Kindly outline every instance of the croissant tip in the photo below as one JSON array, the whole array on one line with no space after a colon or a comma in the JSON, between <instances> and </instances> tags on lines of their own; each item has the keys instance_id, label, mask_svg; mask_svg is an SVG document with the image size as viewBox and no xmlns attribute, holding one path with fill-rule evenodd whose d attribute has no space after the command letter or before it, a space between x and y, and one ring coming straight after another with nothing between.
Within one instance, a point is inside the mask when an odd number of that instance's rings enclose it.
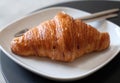
<instances>
[{"instance_id":1,"label":"croissant tip","mask_svg":"<svg viewBox=\"0 0 120 83\"><path fill-rule=\"evenodd\" d=\"M65 11L61 11L56 14L58 15L67 15L68 17L68 15Z\"/></svg>"}]
</instances>

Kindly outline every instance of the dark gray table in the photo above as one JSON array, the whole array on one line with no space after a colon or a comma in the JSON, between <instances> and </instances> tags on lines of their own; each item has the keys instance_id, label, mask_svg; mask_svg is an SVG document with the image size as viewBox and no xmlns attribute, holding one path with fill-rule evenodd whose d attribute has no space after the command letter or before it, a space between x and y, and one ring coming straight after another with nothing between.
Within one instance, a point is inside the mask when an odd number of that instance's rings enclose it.
<instances>
[{"instance_id":1,"label":"dark gray table","mask_svg":"<svg viewBox=\"0 0 120 83\"><path fill-rule=\"evenodd\" d=\"M14 62L10 59L2 52L1 53L1 61L0 59L1 63L2 69L4 75L8 81L10 83L38 83L43 82L48 83L55 82L57 81L53 81L37 75L25 69ZM85 83L83 82L88 83L120 83L120 52L111 62L98 71L91 75L85 78L75 81L73 82ZM74 2L70 2L54 5L55 6L64 6L71 7L79 9L93 13L94 12L95 12L107 9L116 8L120 8L120 2L104 1L76 1ZM112 19L108 19L111 21L115 23L120 26L120 15L119 13L119 17ZM120 41L120 39L117 40Z\"/></svg>"}]
</instances>

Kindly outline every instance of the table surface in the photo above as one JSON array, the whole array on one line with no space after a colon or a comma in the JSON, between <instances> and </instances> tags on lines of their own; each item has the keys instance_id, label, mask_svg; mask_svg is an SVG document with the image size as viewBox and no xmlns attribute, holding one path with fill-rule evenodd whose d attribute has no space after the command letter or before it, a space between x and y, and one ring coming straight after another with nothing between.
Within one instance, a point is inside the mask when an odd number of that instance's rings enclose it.
<instances>
[{"instance_id":1,"label":"table surface","mask_svg":"<svg viewBox=\"0 0 120 83\"><path fill-rule=\"evenodd\" d=\"M2 52L1 53L1 61L0 59L1 63L2 69L4 75L8 81L10 83L35 83L44 82L48 83L52 82L56 82L57 81L53 81L43 77L37 75L27 70L20 66L10 59ZM120 83L120 78L119 80L120 74L120 52L112 61L101 69L96 72L93 74L85 78L75 81L73 82L85 83L83 82L89 83L87 82L92 83L94 83L92 82L97 83L95 82L100 83ZM107 9L116 8L120 8L120 2L104 1L76 1L74 2L70 2L54 5L55 6L64 6L71 7L83 10L89 12L93 13L99 11ZM116 24L120 26L120 13L119 16L117 18L111 19L107 19L109 20Z\"/></svg>"},{"instance_id":2,"label":"table surface","mask_svg":"<svg viewBox=\"0 0 120 83\"><path fill-rule=\"evenodd\" d=\"M4 28L4 26L12 21L13 21L21 17L22 16L23 16L31 12L32 11L37 9L40 8L50 5L51 5L64 2L72 1L74 0L29 0L31 1L25 0L0 0L0 29L3 28Z\"/></svg>"}]
</instances>

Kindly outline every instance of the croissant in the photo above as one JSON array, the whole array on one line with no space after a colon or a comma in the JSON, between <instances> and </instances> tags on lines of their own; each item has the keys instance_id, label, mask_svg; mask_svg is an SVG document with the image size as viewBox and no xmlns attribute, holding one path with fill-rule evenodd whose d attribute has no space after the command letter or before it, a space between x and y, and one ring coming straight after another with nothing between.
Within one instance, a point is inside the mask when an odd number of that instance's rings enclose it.
<instances>
[{"instance_id":1,"label":"croissant","mask_svg":"<svg viewBox=\"0 0 120 83\"><path fill-rule=\"evenodd\" d=\"M110 37L108 33L106 32L100 32L96 29L80 20L74 19L66 13L60 12L52 19L41 23L41 24L29 30L21 36L19 37L15 37L11 42L11 48L12 52L18 55L23 56L34 56L47 57L53 60L61 61L65 62L69 62L73 61L77 58L84 55L84 54L89 53L95 51L101 51L109 47L110 43Z\"/></svg>"}]
</instances>

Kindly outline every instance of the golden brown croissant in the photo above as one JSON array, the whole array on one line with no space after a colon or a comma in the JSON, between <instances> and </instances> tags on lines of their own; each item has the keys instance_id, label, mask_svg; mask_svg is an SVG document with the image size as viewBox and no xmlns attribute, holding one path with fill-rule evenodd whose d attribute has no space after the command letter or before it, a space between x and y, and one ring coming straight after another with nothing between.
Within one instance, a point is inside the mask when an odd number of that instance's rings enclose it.
<instances>
[{"instance_id":1,"label":"golden brown croissant","mask_svg":"<svg viewBox=\"0 0 120 83\"><path fill-rule=\"evenodd\" d=\"M62 12L60 12L52 19L44 22L37 26L33 28L28 31L22 36L14 38L11 43L11 48L12 52L18 55L25 56L37 56L48 57L52 59L53 60L63 61L67 62L72 61L81 56L85 54L85 53L89 53L95 51L100 51L105 49L109 47L110 43L110 38L108 33L107 32L103 33L101 33L96 29L91 26L86 24L80 20L76 20L74 19L70 16Z\"/></svg>"}]
</instances>

